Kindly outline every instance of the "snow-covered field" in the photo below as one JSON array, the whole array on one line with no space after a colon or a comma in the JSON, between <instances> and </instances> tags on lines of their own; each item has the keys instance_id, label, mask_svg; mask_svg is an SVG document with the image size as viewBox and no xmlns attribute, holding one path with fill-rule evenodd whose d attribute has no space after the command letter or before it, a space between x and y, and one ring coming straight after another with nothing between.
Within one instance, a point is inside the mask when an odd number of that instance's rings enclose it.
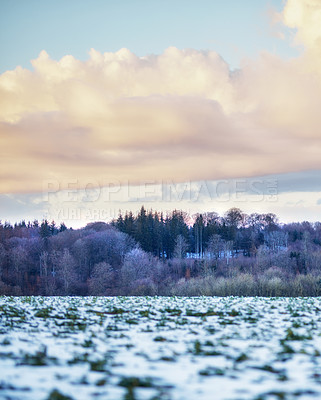
<instances>
[{"instance_id":1,"label":"snow-covered field","mask_svg":"<svg viewBox=\"0 0 321 400\"><path fill-rule=\"evenodd\" d=\"M260 400L281 399L321 399L321 298L214 298L210 297L182 298L121 297L115 298L91 297L57 297L53 298L35 297L0 297L0 399L56 400L71 399L146 400L177 399L210 399Z\"/></svg>"}]
</instances>

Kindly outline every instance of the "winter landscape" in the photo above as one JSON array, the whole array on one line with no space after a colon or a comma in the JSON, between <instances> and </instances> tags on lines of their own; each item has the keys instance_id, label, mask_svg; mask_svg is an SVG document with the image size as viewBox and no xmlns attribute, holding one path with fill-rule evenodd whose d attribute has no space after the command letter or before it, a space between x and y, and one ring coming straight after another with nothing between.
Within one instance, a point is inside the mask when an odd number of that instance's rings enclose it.
<instances>
[{"instance_id":1,"label":"winter landscape","mask_svg":"<svg viewBox=\"0 0 321 400\"><path fill-rule=\"evenodd\" d=\"M0 0L0 400L319 400L321 396L321 0L54 0Z\"/></svg>"},{"instance_id":2,"label":"winter landscape","mask_svg":"<svg viewBox=\"0 0 321 400\"><path fill-rule=\"evenodd\" d=\"M219 399L230 400L319 399L321 395L321 315L321 298L309 298L165 297L1 297L0 302L1 317L0 334L0 397L6 399L109 399L114 400L155 399Z\"/></svg>"}]
</instances>

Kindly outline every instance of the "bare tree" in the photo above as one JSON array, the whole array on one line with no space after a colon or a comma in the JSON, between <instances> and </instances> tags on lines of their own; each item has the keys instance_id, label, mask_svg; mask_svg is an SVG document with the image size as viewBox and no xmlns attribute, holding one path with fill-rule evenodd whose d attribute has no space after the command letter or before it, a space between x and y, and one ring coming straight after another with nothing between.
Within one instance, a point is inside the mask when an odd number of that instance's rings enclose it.
<instances>
[{"instance_id":1,"label":"bare tree","mask_svg":"<svg viewBox=\"0 0 321 400\"><path fill-rule=\"evenodd\" d=\"M186 252L188 248L188 244L186 240L182 235L178 235L176 238L175 242L174 255L175 258L182 259L186 257Z\"/></svg>"},{"instance_id":2,"label":"bare tree","mask_svg":"<svg viewBox=\"0 0 321 400\"><path fill-rule=\"evenodd\" d=\"M64 294L72 294L73 285L77 283L77 275L75 270L76 264L74 258L70 253L69 249L64 249L64 251L60 253L58 269L57 274L58 278L61 280Z\"/></svg>"},{"instance_id":3,"label":"bare tree","mask_svg":"<svg viewBox=\"0 0 321 400\"><path fill-rule=\"evenodd\" d=\"M218 263L218 259L221 258L222 254L224 254L225 247L225 243L222 239L220 235L216 234L215 234L210 237L207 249L209 253L210 257L215 259L215 264L217 268Z\"/></svg>"},{"instance_id":4,"label":"bare tree","mask_svg":"<svg viewBox=\"0 0 321 400\"><path fill-rule=\"evenodd\" d=\"M91 295L100 296L106 295L111 293L114 286L114 275L115 277L114 271L110 264L104 262L100 262L93 267L91 278L90 278L88 283L89 287L89 292Z\"/></svg>"},{"instance_id":5,"label":"bare tree","mask_svg":"<svg viewBox=\"0 0 321 400\"><path fill-rule=\"evenodd\" d=\"M149 254L138 248L135 248L126 254L121 270L122 283L126 287L132 287L135 283L135 281L152 277L154 268L157 266L158 260Z\"/></svg>"}]
</instances>

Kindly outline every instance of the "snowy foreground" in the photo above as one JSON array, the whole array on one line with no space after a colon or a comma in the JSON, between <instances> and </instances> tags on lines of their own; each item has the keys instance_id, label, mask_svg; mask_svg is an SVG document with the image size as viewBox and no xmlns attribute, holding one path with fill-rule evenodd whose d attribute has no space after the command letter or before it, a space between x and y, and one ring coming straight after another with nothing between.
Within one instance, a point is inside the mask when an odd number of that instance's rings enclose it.
<instances>
[{"instance_id":1,"label":"snowy foreground","mask_svg":"<svg viewBox=\"0 0 321 400\"><path fill-rule=\"evenodd\" d=\"M0 297L0 399L48 399L52 400L75 399L107 399L111 400L170 399L233 399L237 400L302 399L321 399L321 298L219 298L203 297L199 298L121 297L117 298L89 297L85 298L71 297L62 298L24 297L18 298Z\"/></svg>"}]
</instances>

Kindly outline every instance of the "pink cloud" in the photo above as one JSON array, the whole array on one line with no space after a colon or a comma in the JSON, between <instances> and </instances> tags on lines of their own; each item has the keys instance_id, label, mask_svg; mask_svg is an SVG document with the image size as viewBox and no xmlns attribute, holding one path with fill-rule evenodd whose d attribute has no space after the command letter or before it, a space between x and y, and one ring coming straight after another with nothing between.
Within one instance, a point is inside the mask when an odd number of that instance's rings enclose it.
<instances>
[{"instance_id":1,"label":"pink cloud","mask_svg":"<svg viewBox=\"0 0 321 400\"><path fill-rule=\"evenodd\" d=\"M89 60L82 62L69 55L58 61L52 60L44 50L33 63L33 72L19 68L0 75L0 104L1 192L34 191L41 190L43 181L54 178L63 181L77 179L83 186L92 181L106 182L115 180L137 182L147 180L173 180L177 182L189 180L231 178L239 176L250 176L321 168L320 150L321 146L321 114L318 109L321 99L320 46L321 4L312 0L288 0L281 17L284 23L297 29L296 40L305 45L305 53L298 58L286 61L269 54L262 54L259 59L249 62L239 72L232 72L219 55L212 51L180 50L171 47L159 56L138 57L125 48L113 53L100 53L91 49Z\"/></svg>"}]
</instances>

